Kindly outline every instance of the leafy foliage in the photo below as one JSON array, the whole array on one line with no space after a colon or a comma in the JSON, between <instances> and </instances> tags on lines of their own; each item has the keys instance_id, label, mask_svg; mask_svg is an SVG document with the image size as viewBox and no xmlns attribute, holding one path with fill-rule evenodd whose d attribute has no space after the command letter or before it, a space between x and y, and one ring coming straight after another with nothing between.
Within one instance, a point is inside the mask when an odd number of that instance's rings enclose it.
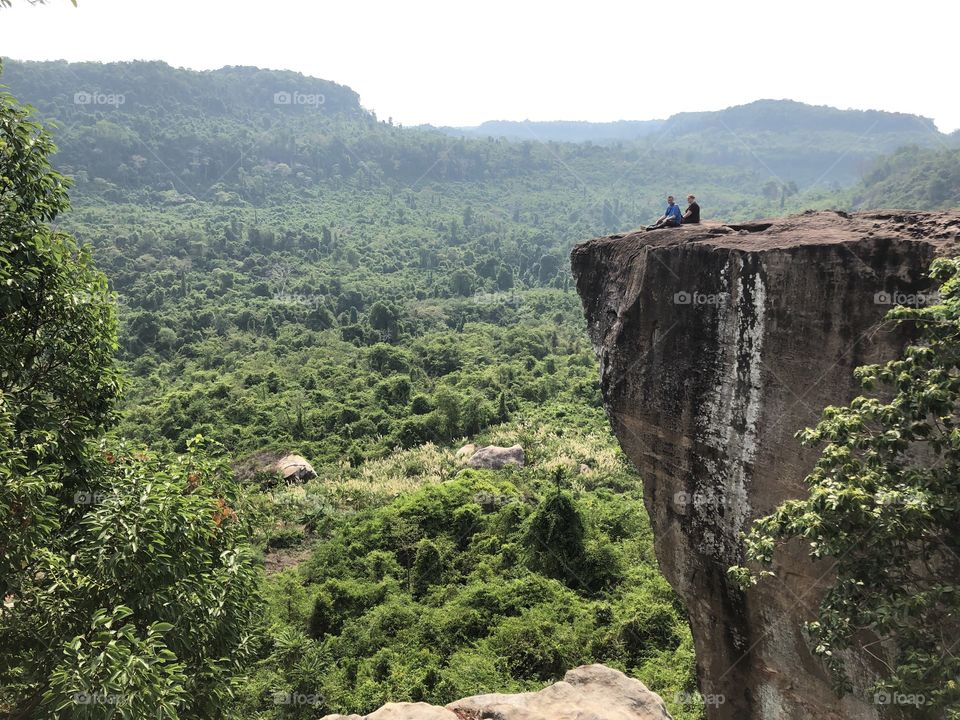
<instances>
[{"instance_id":1,"label":"leafy foliage","mask_svg":"<svg viewBox=\"0 0 960 720\"><path fill-rule=\"evenodd\" d=\"M561 678L569 668L588 662L604 662L646 679L668 699L693 690L692 639L675 597L652 565L651 536L636 479L620 462L611 474L583 476L584 487L575 494L557 492L550 472L528 469L502 472L459 470L450 479L404 494L382 506L355 511L331 509L316 527L321 535L310 560L275 577L271 591L272 649L241 702L249 714L259 709L263 717L309 717L327 712L369 712L385 702L406 700L442 703L470 694L538 689ZM574 543L582 557L563 566L559 581L540 569L550 552L572 544L562 527L549 520L558 513L581 521ZM698 718L699 708L680 706L675 717ZM297 707L275 703L275 697L312 700ZM598 583L593 575L600 567L608 582ZM553 528L548 539L538 533L545 524Z\"/></svg>"},{"instance_id":2,"label":"leafy foliage","mask_svg":"<svg viewBox=\"0 0 960 720\"><path fill-rule=\"evenodd\" d=\"M878 161L870 172L854 190L853 203L858 207L883 207L936 209L956 207L960 204L960 148L943 148L935 150L908 147Z\"/></svg>"},{"instance_id":3,"label":"leafy foliage","mask_svg":"<svg viewBox=\"0 0 960 720\"><path fill-rule=\"evenodd\" d=\"M191 443L185 456L166 459L100 440L112 423L119 384L113 356L117 347L114 309L105 277L91 265L89 249L79 249L71 237L48 226L67 207L66 182L47 162L54 149L49 136L8 94L0 96L0 581L3 603L0 609L0 710L10 717L103 717L106 709L122 718L215 716L230 692L230 680L249 654L257 610L258 577L245 549L250 521L236 511L243 503L223 461L209 460Z\"/></svg>"}]
</instances>

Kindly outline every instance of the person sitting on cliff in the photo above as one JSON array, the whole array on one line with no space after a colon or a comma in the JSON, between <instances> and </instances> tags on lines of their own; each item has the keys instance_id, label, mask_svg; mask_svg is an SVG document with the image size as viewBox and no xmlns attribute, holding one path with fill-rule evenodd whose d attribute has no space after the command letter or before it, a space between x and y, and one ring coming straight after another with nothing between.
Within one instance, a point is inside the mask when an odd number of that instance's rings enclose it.
<instances>
[{"instance_id":1,"label":"person sitting on cliff","mask_svg":"<svg viewBox=\"0 0 960 720\"><path fill-rule=\"evenodd\" d=\"M682 224L700 224L700 207L694 195L691 194L687 196L688 205L682 217Z\"/></svg>"},{"instance_id":2,"label":"person sitting on cliff","mask_svg":"<svg viewBox=\"0 0 960 720\"><path fill-rule=\"evenodd\" d=\"M682 221L682 215L679 206L676 205L673 196L668 196L667 201L667 207L663 215L652 225L647 227L648 231L665 227L679 227Z\"/></svg>"}]
</instances>

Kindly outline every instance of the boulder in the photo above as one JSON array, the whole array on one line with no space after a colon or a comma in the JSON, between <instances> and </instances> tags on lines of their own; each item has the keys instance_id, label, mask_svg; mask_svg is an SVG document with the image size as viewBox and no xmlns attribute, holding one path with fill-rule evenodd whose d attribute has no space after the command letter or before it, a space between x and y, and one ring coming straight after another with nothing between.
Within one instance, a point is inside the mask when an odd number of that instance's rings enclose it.
<instances>
[{"instance_id":1,"label":"boulder","mask_svg":"<svg viewBox=\"0 0 960 720\"><path fill-rule=\"evenodd\" d=\"M288 454L277 460L272 466L272 470L280 475L284 481L291 483L298 482L303 482L318 477L312 465L306 459L299 455L293 454Z\"/></svg>"},{"instance_id":2,"label":"boulder","mask_svg":"<svg viewBox=\"0 0 960 720\"><path fill-rule=\"evenodd\" d=\"M571 264L600 368L600 384L607 415L625 453L641 472L660 568L686 605L694 637L701 695L726 699L706 706L709 720L876 719L881 709L866 692L877 669L867 652L845 655L855 685L853 692L838 699L823 664L812 652L801 627L814 616L830 575L830 564L813 564L803 543L791 543L774 557L776 575L743 593L728 577L727 569L744 561L744 549L739 534L783 501L806 494L805 480L820 450L802 447L793 435L817 422L825 405L846 403L862 391L853 377L854 367L895 357L909 340L909 329L883 324L891 303L925 303L929 298L928 266L936 256L955 254L960 240L960 213L886 211L854 214L820 212L740 225L692 226L592 240L573 249Z\"/></svg>"},{"instance_id":3,"label":"boulder","mask_svg":"<svg viewBox=\"0 0 960 720\"><path fill-rule=\"evenodd\" d=\"M442 707L430 705L422 702L414 703L404 702L400 703L388 703L369 715L363 716L353 714L349 715L334 714L325 716L322 720L459 720L458 716L451 711Z\"/></svg>"},{"instance_id":4,"label":"boulder","mask_svg":"<svg viewBox=\"0 0 960 720\"><path fill-rule=\"evenodd\" d=\"M669 715L661 698L639 681L631 678L616 670L600 665L586 665L568 671L563 680L539 691L516 694L491 694L474 696L453 702L442 708L422 703L391 703L366 716L350 715L328 715L322 720L478 720L482 718L494 718L498 720L669 720Z\"/></svg>"},{"instance_id":5,"label":"boulder","mask_svg":"<svg viewBox=\"0 0 960 720\"><path fill-rule=\"evenodd\" d=\"M373 713L367 716L367 720L411 720L415 718L419 720L458 720L458 716L449 710L442 707L434 706L421 702L416 703L390 703L382 707Z\"/></svg>"},{"instance_id":6,"label":"boulder","mask_svg":"<svg viewBox=\"0 0 960 720\"><path fill-rule=\"evenodd\" d=\"M473 456L476 451L478 447L475 443L468 443L457 450L456 455L457 458L461 458L468 459Z\"/></svg>"},{"instance_id":7,"label":"boulder","mask_svg":"<svg viewBox=\"0 0 960 720\"><path fill-rule=\"evenodd\" d=\"M280 477L288 483L301 482L315 478L317 474L311 464L302 456L281 451L267 451L256 452L235 462L232 467L238 480L245 482L256 482L267 486L275 484Z\"/></svg>"},{"instance_id":8,"label":"boulder","mask_svg":"<svg viewBox=\"0 0 960 720\"><path fill-rule=\"evenodd\" d=\"M446 705L449 709L463 712L469 717L511 720L668 720L670 716L661 698L650 690L641 682L603 665L595 664L578 667L567 672L563 680L539 691L516 694L490 694L471 697Z\"/></svg>"},{"instance_id":9,"label":"boulder","mask_svg":"<svg viewBox=\"0 0 960 720\"><path fill-rule=\"evenodd\" d=\"M508 447L492 446L480 447L470 458L468 465L473 468L500 469L508 465L515 465L522 468L525 464L525 456L523 448L519 445Z\"/></svg>"}]
</instances>

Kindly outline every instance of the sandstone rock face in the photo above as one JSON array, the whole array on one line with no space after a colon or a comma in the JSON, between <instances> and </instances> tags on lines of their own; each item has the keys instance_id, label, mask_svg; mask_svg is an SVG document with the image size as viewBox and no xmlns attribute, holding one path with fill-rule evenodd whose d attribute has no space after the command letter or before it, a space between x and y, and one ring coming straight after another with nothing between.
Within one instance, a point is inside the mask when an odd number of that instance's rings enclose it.
<instances>
[{"instance_id":1,"label":"sandstone rock face","mask_svg":"<svg viewBox=\"0 0 960 720\"><path fill-rule=\"evenodd\" d=\"M475 468L499 469L511 464L521 467L525 465L525 456L523 448L519 445L515 445L508 448L492 445L479 448L470 458L468 462L469 466Z\"/></svg>"},{"instance_id":2,"label":"sandstone rock face","mask_svg":"<svg viewBox=\"0 0 960 720\"><path fill-rule=\"evenodd\" d=\"M892 303L928 303L926 269L935 256L955 253L960 237L960 213L916 213L889 211L859 214L815 213L744 225L703 225L595 239L574 248L570 259L599 363L607 416L623 448L642 474L661 569L687 606L696 645L702 695L723 700L707 705L710 720L841 718L878 718L878 706L853 694L837 699L820 662L813 656L802 633L802 622L813 618L832 566L812 564L799 544L777 555L776 576L743 594L727 580L726 569L744 559L738 534L781 502L804 493L803 477L813 468L817 450L801 448L793 434L817 421L824 405L845 403L861 391L851 375L855 366L892 358L908 340L906 328L895 329L881 321ZM851 657L848 662L861 688L869 680L871 668L863 658Z\"/></svg>"},{"instance_id":3,"label":"sandstone rock face","mask_svg":"<svg viewBox=\"0 0 960 720\"><path fill-rule=\"evenodd\" d=\"M568 671L563 680L540 691L513 695L501 694L480 695L453 702L443 708L420 703L391 703L366 716L329 715L322 720L478 720L482 718L493 718L497 720L669 720L669 715L660 697L646 688L643 683L602 665L587 665Z\"/></svg>"}]
</instances>

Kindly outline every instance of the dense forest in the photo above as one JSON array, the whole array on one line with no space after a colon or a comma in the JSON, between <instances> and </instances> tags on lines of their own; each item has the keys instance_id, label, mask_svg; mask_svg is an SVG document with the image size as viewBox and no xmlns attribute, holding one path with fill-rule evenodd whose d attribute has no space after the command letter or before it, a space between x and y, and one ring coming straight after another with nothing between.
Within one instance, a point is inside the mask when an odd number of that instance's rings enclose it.
<instances>
[{"instance_id":1,"label":"dense forest","mask_svg":"<svg viewBox=\"0 0 960 720\"><path fill-rule=\"evenodd\" d=\"M172 478L192 477L198 435L212 442L211 477L265 453L299 452L314 464L318 477L294 487L258 475L219 489L221 521L244 508L253 550L266 564L255 593L265 609L238 657L249 680L228 695L208 691L227 665L216 653L195 660L212 668L193 689L223 713L241 717L319 717L328 712L368 712L390 698L444 702L469 693L542 687L579 662L602 661L634 674L663 695L676 718L699 718L691 637L680 606L656 568L640 482L608 432L567 259L572 244L596 235L635 228L659 216L664 195L696 192L708 219L747 219L813 207L950 206L960 191L960 150L927 120L914 116L817 108L786 101L764 101L715 113L681 114L638 130L638 136L594 142L583 127L569 129L583 142L517 140L500 124L487 133L401 127L365 111L352 89L299 74L237 67L208 72L178 70L161 63L7 63L0 79L53 134L52 164L72 182L71 205L47 217L86 248L108 284L116 314L117 418L102 425L104 441L132 449ZM465 469L454 451L466 441L524 446L528 466L504 471ZM23 679L0 703L15 703L44 679ZM239 528L219 541L226 552L246 547Z\"/></svg>"},{"instance_id":2,"label":"dense forest","mask_svg":"<svg viewBox=\"0 0 960 720\"><path fill-rule=\"evenodd\" d=\"M960 147L945 144L937 148L921 150L915 147L902 148L895 153L876 162L870 172L854 190L852 203L857 207L886 207L934 209L954 207L960 202Z\"/></svg>"},{"instance_id":3,"label":"dense forest","mask_svg":"<svg viewBox=\"0 0 960 720\"><path fill-rule=\"evenodd\" d=\"M349 88L303 76L240 67L205 73L175 70L161 63L83 64L9 62L3 80L58 125L56 164L75 179L74 209L65 222L81 242L91 244L122 305L122 356L129 368L124 434L179 449L197 432L215 435L232 452L252 452L266 445L295 445L315 460L357 459L432 440L450 442L505 418L522 404L552 401L596 402L590 353L579 329L579 304L569 287L566 256L572 244L592 235L638 226L658 215L663 186L695 188L709 218L744 219L812 205L851 202L850 192L870 206L885 204L918 157L940 158L936 151L902 153L877 162L878 154L899 144L948 142L921 118L885 113L844 112L786 102L763 102L718 113L682 114L663 123L670 130L663 148L453 139L428 130L396 128L364 111ZM774 151L796 168L823 152L820 174L837 184L840 164L869 150L875 165L860 188L842 193L757 171L755 156ZM949 154L942 153L945 178L919 207L934 207L950 197ZM275 93L300 93L324 101L316 105L274 104ZM664 149L681 137L690 161ZM694 164L691 148L710 146L712 155ZM714 135L725 127L738 133L719 143ZM914 196L926 191L926 181L914 184Z\"/></svg>"}]
</instances>

